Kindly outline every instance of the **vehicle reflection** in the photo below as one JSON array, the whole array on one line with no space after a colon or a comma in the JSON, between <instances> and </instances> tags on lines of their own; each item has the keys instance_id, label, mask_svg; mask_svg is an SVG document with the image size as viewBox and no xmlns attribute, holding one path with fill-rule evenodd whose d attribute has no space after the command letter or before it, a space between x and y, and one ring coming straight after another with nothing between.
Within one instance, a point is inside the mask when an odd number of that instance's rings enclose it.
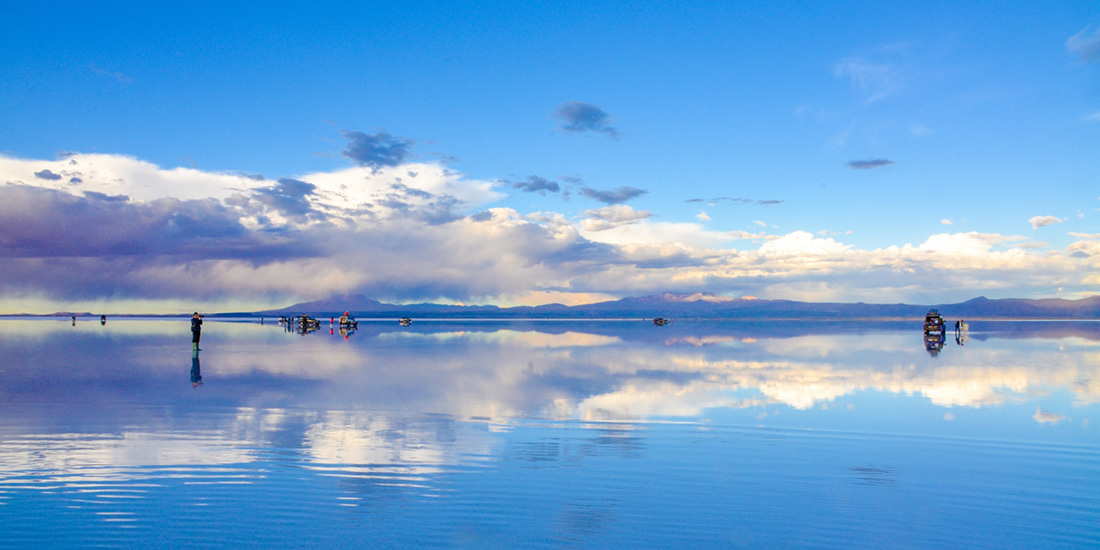
<instances>
[{"instance_id":1,"label":"vehicle reflection","mask_svg":"<svg viewBox=\"0 0 1100 550\"><path fill-rule=\"evenodd\" d=\"M924 338L924 345L930 356L937 357L939 353L943 348L944 344L944 337L942 332L935 332L933 333L925 333Z\"/></svg>"}]
</instances>

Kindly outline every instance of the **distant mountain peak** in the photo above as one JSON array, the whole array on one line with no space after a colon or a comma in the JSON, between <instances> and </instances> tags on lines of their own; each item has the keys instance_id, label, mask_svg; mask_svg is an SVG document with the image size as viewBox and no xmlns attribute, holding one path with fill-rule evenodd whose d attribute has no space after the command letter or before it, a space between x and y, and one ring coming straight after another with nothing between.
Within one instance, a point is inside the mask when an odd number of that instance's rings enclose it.
<instances>
[{"instance_id":1,"label":"distant mountain peak","mask_svg":"<svg viewBox=\"0 0 1100 550\"><path fill-rule=\"evenodd\" d=\"M686 293L665 293L576 306L554 304L532 307L469 306L436 304L387 304L360 295L333 296L322 300L297 304L278 310L255 312L262 315L310 313L326 317L346 311L364 317L417 315L462 318L507 317L560 318L613 317L634 318L660 316L687 318L735 318L746 319L769 318L785 319L856 318L922 318L929 305L883 304L817 303L770 299L758 300L750 296L735 298L702 292ZM1054 299L989 299L983 296L962 303L933 305L946 315L969 318L1068 319L1100 319L1100 296L1072 300Z\"/></svg>"},{"instance_id":2,"label":"distant mountain peak","mask_svg":"<svg viewBox=\"0 0 1100 550\"><path fill-rule=\"evenodd\" d=\"M723 296L699 292L687 294L677 294L667 292L657 297L668 302L679 302L684 303L693 302L724 303L736 301L738 299Z\"/></svg>"}]
</instances>

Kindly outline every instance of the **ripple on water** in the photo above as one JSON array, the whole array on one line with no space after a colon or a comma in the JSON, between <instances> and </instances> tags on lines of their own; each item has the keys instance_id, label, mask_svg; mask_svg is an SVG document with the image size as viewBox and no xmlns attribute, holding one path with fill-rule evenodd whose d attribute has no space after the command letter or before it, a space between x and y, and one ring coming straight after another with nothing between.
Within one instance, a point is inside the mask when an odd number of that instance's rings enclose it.
<instances>
[{"instance_id":1,"label":"ripple on water","mask_svg":"<svg viewBox=\"0 0 1100 550\"><path fill-rule=\"evenodd\" d=\"M49 539L59 546L155 546L166 537L196 546L257 547L294 545L319 547L406 546L621 547L625 546L802 547L1086 547L1100 543L1100 451L1093 448L921 437L651 423L631 424L511 421L506 430L488 430L485 422L455 422L447 442L418 441L410 453L399 442L388 448L367 434L348 435L340 447L328 440L299 438L299 446L270 445L211 432L6 437L0 449L0 521L4 547L27 547ZM370 458L366 461L333 461L325 456ZM329 445L320 451L309 443Z\"/></svg>"}]
</instances>

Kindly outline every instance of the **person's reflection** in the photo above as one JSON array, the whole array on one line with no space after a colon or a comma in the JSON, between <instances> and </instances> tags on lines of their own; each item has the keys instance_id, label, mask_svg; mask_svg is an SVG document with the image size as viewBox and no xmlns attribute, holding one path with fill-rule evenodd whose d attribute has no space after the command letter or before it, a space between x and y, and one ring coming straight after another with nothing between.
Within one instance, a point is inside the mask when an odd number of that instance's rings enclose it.
<instances>
[{"instance_id":1,"label":"person's reflection","mask_svg":"<svg viewBox=\"0 0 1100 550\"><path fill-rule=\"evenodd\" d=\"M199 352L195 350L192 355L191 380L192 385L194 388L203 385L200 365Z\"/></svg>"}]
</instances>

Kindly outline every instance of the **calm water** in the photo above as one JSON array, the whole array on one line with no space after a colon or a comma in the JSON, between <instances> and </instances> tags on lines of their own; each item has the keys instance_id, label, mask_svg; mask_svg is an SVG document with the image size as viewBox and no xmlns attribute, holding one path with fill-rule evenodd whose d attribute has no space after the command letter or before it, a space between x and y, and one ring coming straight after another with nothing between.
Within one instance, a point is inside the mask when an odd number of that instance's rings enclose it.
<instances>
[{"instance_id":1,"label":"calm water","mask_svg":"<svg viewBox=\"0 0 1100 550\"><path fill-rule=\"evenodd\" d=\"M660 328L644 322L417 322L403 329L394 322L366 322L346 338L328 327L308 335L289 333L273 323L206 321L200 357L193 357L187 320L80 320L0 320L0 547L321 547L609 548L613 547L820 548L1097 548L1100 539L1100 323L972 323L968 340L928 352L917 321L910 323L679 323Z\"/></svg>"}]
</instances>

